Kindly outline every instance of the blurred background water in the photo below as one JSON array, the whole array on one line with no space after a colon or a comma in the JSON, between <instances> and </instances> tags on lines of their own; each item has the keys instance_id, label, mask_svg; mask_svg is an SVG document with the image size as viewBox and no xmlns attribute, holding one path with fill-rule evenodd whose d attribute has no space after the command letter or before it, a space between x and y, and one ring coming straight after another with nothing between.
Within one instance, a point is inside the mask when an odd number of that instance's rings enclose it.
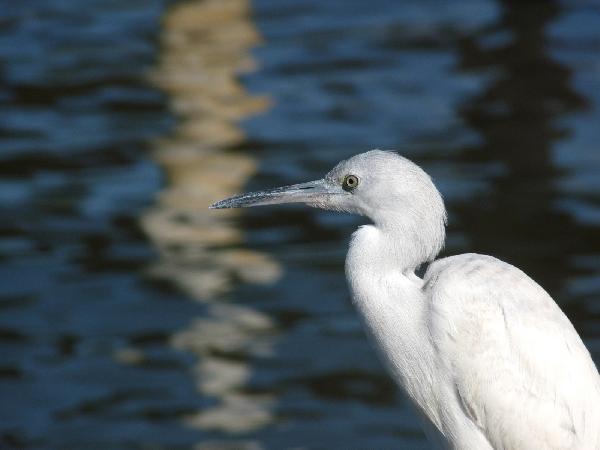
<instances>
[{"instance_id":1,"label":"blurred background water","mask_svg":"<svg viewBox=\"0 0 600 450\"><path fill-rule=\"evenodd\" d=\"M450 219L447 254L471 251L493 254L524 269L553 295L580 332L598 364L600 358L600 4L592 1L536 2L469 0L461 2L427 1L207 0L168 1L162 0L0 1L0 442L0 449L360 449L427 448L419 426L367 343L348 298L342 267L349 236L361 219L295 206L209 213L207 205L234 192L319 178L338 160L371 148L397 149L429 170L446 198Z\"/></svg>"}]
</instances>

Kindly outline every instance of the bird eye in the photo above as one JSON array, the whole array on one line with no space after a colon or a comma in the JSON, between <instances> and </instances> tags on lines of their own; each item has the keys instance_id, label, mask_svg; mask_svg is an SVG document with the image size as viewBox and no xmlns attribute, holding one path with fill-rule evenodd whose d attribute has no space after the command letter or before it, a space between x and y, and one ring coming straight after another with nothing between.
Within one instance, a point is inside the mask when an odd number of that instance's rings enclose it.
<instances>
[{"instance_id":1,"label":"bird eye","mask_svg":"<svg viewBox=\"0 0 600 450\"><path fill-rule=\"evenodd\" d=\"M342 188L347 191L351 191L357 187L359 183L359 180L357 176L353 175L346 175L343 181Z\"/></svg>"}]
</instances>

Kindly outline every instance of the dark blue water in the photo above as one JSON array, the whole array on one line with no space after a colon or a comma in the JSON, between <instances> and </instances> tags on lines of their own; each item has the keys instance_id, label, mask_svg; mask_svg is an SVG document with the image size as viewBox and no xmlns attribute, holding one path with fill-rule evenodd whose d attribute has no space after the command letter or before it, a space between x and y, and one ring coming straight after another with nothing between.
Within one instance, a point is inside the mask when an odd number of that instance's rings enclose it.
<instances>
[{"instance_id":1,"label":"dark blue water","mask_svg":"<svg viewBox=\"0 0 600 450\"><path fill-rule=\"evenodd\" d=\"M368 345L350 303L342 270L348 238L361 219L296 206L216 213L205 209L211 202L235 192L319 178L339 160L373 147L396 149L429 170L444 195L451 219L445 255L469 251L493 254L525 270L554 296L600 362L600 5L594 2L432 1L391 1L242 0L181 2L94 0L77 3L59 0L29 2L3 2L0 12L0 449L362 449L427 448L418 423Z\"/></svg>"}]
</instances>

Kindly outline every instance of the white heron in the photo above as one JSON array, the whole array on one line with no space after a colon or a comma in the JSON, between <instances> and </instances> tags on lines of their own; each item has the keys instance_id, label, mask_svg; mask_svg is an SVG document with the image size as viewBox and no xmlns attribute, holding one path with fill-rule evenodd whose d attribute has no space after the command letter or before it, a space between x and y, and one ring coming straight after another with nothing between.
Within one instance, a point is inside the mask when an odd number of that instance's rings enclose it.
<instances>
[{"instance_id":1,"label":"white heron","mask_svg":"<svg viewBox=\"0 0 600 450\"><path fill-rule=\"evenodd\" d=\"M369 218L373 224L360 227L352 236L345 268L353 300L367 331L394 379L410 400L421 419L428 439L434 448L470 450L600 449L600 377L588 351L571 323L544 289L517 268L490 256L466 254L435 260L445 241L446 212L442 198L429 176L417 165L393 152L373 150L341 162L321 180L236 196L214 203L211 208L218 209L298 202L321 208L359 214ZM415 274L415 269L427 262L432 262L422 279Z\"/></svg>"}]
</instances>

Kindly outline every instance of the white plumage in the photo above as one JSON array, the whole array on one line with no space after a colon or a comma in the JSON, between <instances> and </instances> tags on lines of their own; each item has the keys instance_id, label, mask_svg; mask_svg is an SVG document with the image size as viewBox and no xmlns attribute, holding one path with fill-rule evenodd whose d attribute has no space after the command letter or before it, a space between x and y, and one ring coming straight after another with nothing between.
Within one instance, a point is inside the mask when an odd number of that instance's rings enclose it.
<instances>
[{"instance_id":1,"label":"white plumage","mask_svg":"<svg viewBox=\"0 0 600 450\"><path fill-rule=\"evenodd\" d=\"M600 378L591 357L572 325L553 300L542 288L516 267L489 256L466 254L433 261L422 280L415 273L416 268L436 257L444 244L446 213L441 196L428 175L412 162L394 153L374 150L356 156L340 163L322 180L233 197L214 204L213 208L239 207L302 201L312 206L360 214L370 218L374 224L361 227L353 234L346 262L346 272L354 303L374 344L395 380L408 396L422 420L428 438L434 447L445 449L483 450L600 449Z\"/></svg>"}]
</instances>

